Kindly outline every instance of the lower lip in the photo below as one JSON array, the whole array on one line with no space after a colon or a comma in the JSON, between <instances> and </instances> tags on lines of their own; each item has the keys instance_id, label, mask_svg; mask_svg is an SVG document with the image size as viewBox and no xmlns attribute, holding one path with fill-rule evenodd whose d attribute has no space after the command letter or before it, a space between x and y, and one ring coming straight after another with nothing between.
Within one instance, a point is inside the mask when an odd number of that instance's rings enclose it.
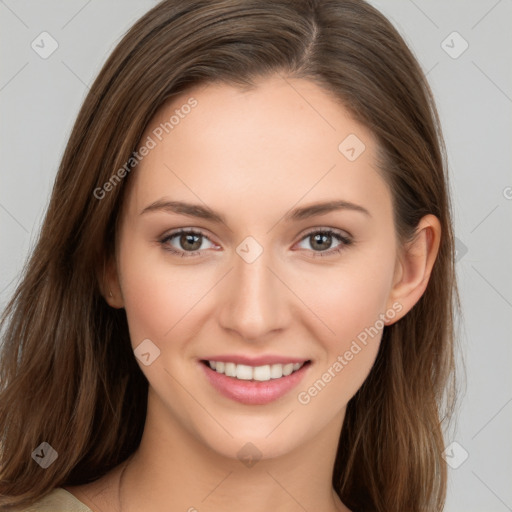
<instances>
[{"instance_id":1,"label":"lower lip","mask_svg":"<svg viewBox=\"0 0 512 512\"><path fill-rule=\"evenodd\" d=\"M207 378L213 387L219 392L226 397L237 402L249 405L265 405L280 398L297 386L303 378L311 365L311 362L306 363L297 371L287 376L267 381L258 381L240 380L233 377L229 377L213 370L205 363L199 362Z\"/></svg>"}]
</instances>

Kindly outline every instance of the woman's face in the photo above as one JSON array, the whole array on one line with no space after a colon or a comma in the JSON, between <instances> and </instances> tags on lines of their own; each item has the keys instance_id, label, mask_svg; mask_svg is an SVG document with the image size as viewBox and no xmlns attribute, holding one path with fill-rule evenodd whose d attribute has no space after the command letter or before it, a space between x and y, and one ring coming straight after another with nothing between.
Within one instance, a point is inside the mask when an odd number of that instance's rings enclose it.
<instances>
[{"instance_id":1,"label":"woman's face","mask_svg":"<svg viewBox=\"0 0 512 512\"><path fill-rule=\"evenodd\" d=\"M118 233L117 264L120 304L126 310L133 349L150 386L148 421L183 430L219 454L235 458L241 447L251 442L264 457L274 457L301 447L319 434L340 430L347 403L368 376L378 350L384 324L398 320L402 307L392 296L398 258L390 191L376 168L376 140L366 128L354 121L333 97L310 81L272 77L261 81L250 92L225 84L212 84L189 90L158 111L142 139L141 161L132 171ZM206 367L205 360L233 363L224 368L240 377L226 376ZM310 361L295 374L277 378L293 362ZM339 203L336 209L311 208L314 204ZM176 234L180 230L193 230L197 235ZM171 202L187 203L187 207L172 206Z\"/></svg>"}]
</instances>

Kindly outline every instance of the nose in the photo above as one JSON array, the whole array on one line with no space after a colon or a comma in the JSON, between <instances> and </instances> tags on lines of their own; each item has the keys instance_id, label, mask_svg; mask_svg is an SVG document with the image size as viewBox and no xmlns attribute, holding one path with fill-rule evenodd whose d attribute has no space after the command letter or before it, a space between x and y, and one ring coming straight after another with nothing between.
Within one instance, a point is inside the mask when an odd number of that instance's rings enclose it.
<instances>
[{"instance_id":1,"label":"nose","mask_svg":"<svg viewBox=\"0 0 512 512\"><path fill-rule=\"evenodd\" d=\"M263 250L262 254L254 261L248 262L237 254L234 257L234 267L228 275L225 284L222 289L221 304L219 320L222 328L235 332L246 341L256 341L261 340L283 329L288 321L287 314L287 304L290 292L283 283L272 264L269 251Z\"/></svg>"}]
</instances>

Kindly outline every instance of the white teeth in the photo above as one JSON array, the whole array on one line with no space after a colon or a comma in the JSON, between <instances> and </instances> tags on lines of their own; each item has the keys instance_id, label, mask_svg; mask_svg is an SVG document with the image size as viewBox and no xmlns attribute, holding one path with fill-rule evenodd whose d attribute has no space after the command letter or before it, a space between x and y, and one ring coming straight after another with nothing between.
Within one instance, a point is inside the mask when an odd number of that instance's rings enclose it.
<instances>
[{"instance_id":1,"label":"white teeth","mask_svg":"<svg viewBox=\"0 0 512 512\"><path fill-rule=\"evenodd\" d=\"M253 369L252 367L240 364L236 365L234 363L230 363L232 364L236 367L236 371L235 375L237 379L246 380L251 380L253 377Z\"/></svg>"},{"instance_id":2,"label":"white teeth","mask_svg":"<svg viewBox=\"0 0 512 512\"><path fill-rule=\"evenodd\" d=\"M284 365L280 364L266 365L256 367L240 364L230 363L226 363L219 361L214 361L210 360L208 362L211 368L219 373L222 373L229 377L233 377L242 380L247 380L266 381L287 376L301 368L305 363L289 363Z\"/></svg>"},{"instance_id":3,"label":"white teeth","mask_svg":"<svg viewBox=\"0 0 512 512\"><path fill-rule=\"evenodd\" d=\"M232 377L236 377L237 375L237 371L236 364L232 363L225 363L224 374L227 376Z\"/></svg>"},{"instance_id":4,"label":"white teeth","mask_svg":"<svg viewBox=\"0 0 512 512\"><path fill-rule=\"evenodd\" d=\"M293 363L289 363L289 364L284 365L283 370L283 375L286 376L290 375L293 371Z\"/></svg>"},{"instance_id":5,"label":"white teeth","mask_svg":"<svg viewBox=\"0 0 512 512\"><path fill-rule=\"evenodd\" d=\"M283 366L280 364L273 364L270 368L270 377L273 379L277 378L281 378L283 374Z\"/></svg>"},{"instance_id":6,"label":"white teeth","mask_svg":"<svg viewBox=\"0 0 512 512\"><path fill-rule=\"evenodd\" d=\"M253 376L254 380L262 381L266 381L270 380L271 376L271 372L269 364L264 366L260 366L253 369Z\"/></svg>"}]
</instances>

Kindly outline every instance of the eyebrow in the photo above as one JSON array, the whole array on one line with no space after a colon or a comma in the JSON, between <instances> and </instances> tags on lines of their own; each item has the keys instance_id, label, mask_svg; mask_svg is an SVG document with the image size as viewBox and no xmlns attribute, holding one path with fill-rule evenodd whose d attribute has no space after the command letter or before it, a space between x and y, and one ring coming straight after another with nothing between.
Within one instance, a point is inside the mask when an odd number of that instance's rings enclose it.
<instances>
[{"instance_id":1,"label":"eyebrow","mask_svg":"<svg viewBox=\"0 0 512 512\"><path fill-rule=\"evenodd\" d=\"M226 223L224 216L206 206L179 201L175 201L163 199L159 199L146 207L141 211L140 215L151 212L160 211L185 215L205 219L217 223ZM370 217L370 212L365 208L352 202L341 200L333 200L331 201L315 203L307 206L294 209L284 215L285 221L297 221L339 210L350 210L360 212Z\"/></svg>"}]
</instances>

